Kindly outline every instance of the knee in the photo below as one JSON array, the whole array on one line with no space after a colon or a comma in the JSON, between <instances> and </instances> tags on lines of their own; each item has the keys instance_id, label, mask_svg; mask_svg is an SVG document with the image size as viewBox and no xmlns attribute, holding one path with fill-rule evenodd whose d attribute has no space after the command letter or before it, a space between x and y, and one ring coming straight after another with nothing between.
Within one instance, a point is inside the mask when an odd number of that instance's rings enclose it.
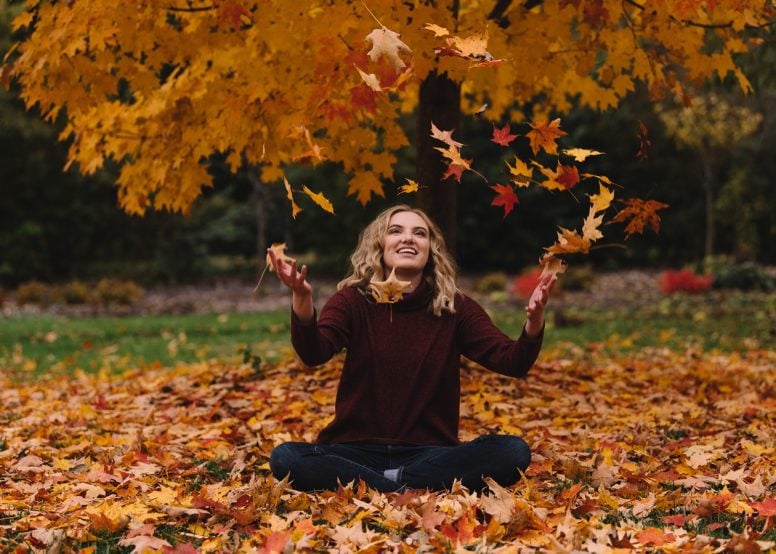
<instances>
[{"instance_id":1,"label":"knee","mask_svg":"<svg viewBox=\"0 0 776 554\"><path fill-rule=\"evenodd\" d=\"M529 445L522 438L514 436L504 436L505 444L504 449L505 457L509 462L512 467L519 469L520 472L524 472L530 464L531 460L531 453Z\"/></svg>"},{"instance_id":2,"label":"knee","mask_svg":"<svg viewBox=\"0 0 776 554\"><path fill-rule=\"evenodd\" d=\"M295 450L292 443L282 443L274 448L270 454L269 463L270 469L274 477L278 479L283 479L291 473L296 456Z\"/></svg>"},{"instance_id":3,"label":"knee","mask_svg":"<svg viewBox=\"0 0 776 554\"><path fill-rule=\"evenodd\" d=\"M478 439L494 443L491 450L496 455L491 459L495 465L493 473L500 485L506 483L510 484L520 480L521 474L529 467L531 460L531 454L529 445L521 437L506 435L487 435Z\"/></svg>"}]
</instances>

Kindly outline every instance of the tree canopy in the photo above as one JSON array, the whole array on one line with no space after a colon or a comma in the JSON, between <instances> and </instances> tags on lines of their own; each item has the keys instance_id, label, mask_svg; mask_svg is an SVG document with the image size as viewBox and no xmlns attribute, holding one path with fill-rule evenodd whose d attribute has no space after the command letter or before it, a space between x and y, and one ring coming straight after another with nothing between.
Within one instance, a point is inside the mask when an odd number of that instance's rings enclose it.
<instances>
[{"instance_id":1,"label":"tree canopy","mask_svg":"<svg viewBox=\"0 0 776 554\"><path fill-rule=\"evenodd\" d=\"M201 0L141 1L124 10L105 0L54 2L27 0L26 9L13 21L20 38L6 56L1 80L17 80L27 106L38 106L49 121L65 110L68 122L60 138L70 141L69 160L89 175L111 158L119 163L119 203L129 213L143 213L150 207L186 212L212 178L206 165L211 153L223 153L233 172L245 164L259 167L265 182L281 181L288 164L336 161L349 176L348 192L365 204L393 177L396 150L410 144L399 118L417 108L420 84L431 75L445 75L460 86L463 113L481 112L494 122L519 121L525 114L510 107L530 104L538 120L580 105L604 108L615 106L641 81L654 97L686 94L688 88L710 77L734 77L746 91L751 84L736 64L735 55L757 46L776 12L770 2L742 0L685 0L649 2L600 0L457 1L453 2L361 1ZM314 183L305 191L315 200Z\"/></svg>"}]
</instances>

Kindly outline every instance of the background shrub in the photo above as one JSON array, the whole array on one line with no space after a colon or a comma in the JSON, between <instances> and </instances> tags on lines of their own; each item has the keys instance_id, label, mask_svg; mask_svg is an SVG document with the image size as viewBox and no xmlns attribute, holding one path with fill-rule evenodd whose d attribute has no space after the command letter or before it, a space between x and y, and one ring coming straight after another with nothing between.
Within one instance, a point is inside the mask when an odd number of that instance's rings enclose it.
<instances>
[{"instance_id":1,"label":"background shrub","mask_svg":"<svg viewBox=\"0 0 776 554\"><path fill-rule=\"evenodd\" d=\"M504 291L506 290L508 282L508 278L506 274L502 272L493 272L485 275L476 281L474 287L475 291L482 293L488 293Z\"/></svg>"},{"instance_id":2,"label":"background shrub","mask_svg":"<svg viewBox=\"0 0 776 554\"><path fill-rule=\"evenodd\" d=\"M704 292L711 288L712 280L712 275L697 275L687 268L680 270L668 270L661 274L660 279L660 286L662 291L667 294L671 294L677 292L684 292L694 294Z\"/></svg>"},{"instance_id":3,"label":"background shrub","mask_svg":"<svg viewBox=\"0 0 776 554\"><path fill-rule=\"evenodd\" d=\"M99 281L95 288L96 295L102 305L110 305L114 304L123 305L128 305L132 304L141 298L144 294L144 290L134 282L129 280L124 280L107 278Z\"/></svg>"}]
</instances>

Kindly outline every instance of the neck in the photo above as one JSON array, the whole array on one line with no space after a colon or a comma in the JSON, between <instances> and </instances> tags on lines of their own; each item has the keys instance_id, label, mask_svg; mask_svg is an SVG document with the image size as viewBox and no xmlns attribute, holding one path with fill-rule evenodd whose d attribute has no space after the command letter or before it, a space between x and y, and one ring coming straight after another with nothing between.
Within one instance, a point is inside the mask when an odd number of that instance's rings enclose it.
<instances>
[{"instance_id":1,"label":"neck","mask_svg":"<svg viewBox=\"0 0 776 554\"><path fill-rule=\"evenodd\" d=\"M395 273L396 279L403 281L409 281L411 284L408 290L412 291L416 290L422 281L423 273L415 271L405 273L401 269L397 268Z\"/></svg>"}]
</instances>

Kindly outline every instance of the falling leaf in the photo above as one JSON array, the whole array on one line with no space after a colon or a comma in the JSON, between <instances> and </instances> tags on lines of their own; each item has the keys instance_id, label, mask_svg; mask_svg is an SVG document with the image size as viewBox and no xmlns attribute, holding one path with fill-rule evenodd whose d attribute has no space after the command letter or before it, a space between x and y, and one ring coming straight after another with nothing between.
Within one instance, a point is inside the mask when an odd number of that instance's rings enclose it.
<instances>
[{"instance_id":1,"label":"falling leaf","mask_svg":"<svg viewBox=\"0 0 776 554\"><path fill-rule=\"evenodd\" d=\"M566 273L567 265L564 261L558 258L551 253L548 252L543 255L538 264L543 268L539 279L541 279L548 275L553 277L559 274Z\"/></svg>"},{"instance_id":2,"label":"falling leaf","mask_svg":"<svg viewBox=\"0 0 776 554\"><path fill-rule=\"evenodd\" d=\"M315 203L325 211L329 213L334 214L334 209L332 203L321 193L315 193L311 190L305 185L303 188L303 192L309 196Z\"/></svg>"},{"instance_id":3,"label":"falling leaf","mask_svg":"<svg viewBox=\"0 0 776 554\"><path fill-rule=\"evenodd\" d=\"M285 251L287 247L286 243L282 243L273 243L270 248L278 259L282 261L287 264L291 264L297 260L285 254ZM269 253L267 253L266 258L266 262L267 266L271 272L275 272L275 268L271 260Z\"/></svg>"},{"instance_id":4,"label":"falling leaf","mask_svg":"<svg viewBox=\"0 0 776 554\"><path fill-rule=\"evenodd\" d=\"M287 198L291 201L292 209L292 218L295 219L298 213L303 210L295 203L292 192L291 186L285 176L283 176L284 185L287 193Z\"/></svg>"},{"instance_id":5,"label":"falling leaf","mask_svg":"<svg viewBox=\"0 0 776 554\"><path fill-rule=\"evenodd\" d=\"M422 29L428 30L434 33L435 37L442 37L447 36L450 34L447 29L438 25L431 23L427 23Z\"/></svg>"},{"instance_id":6,"label":"falling leaf","mask_svg":"<svg viewBox=\"0 0 776 554\"><path fill-rule=\"evenodd\" d=\"M589 157L594 156L603 155L603 153L595 150L584 149L578 148L572 148L570 149L563 149L561 150L563 154L573 157L577 162L581 162L585 161Z\"/></svg>"},{"instance_id":7,"label":"falling leaf","mask_svg":"<svg viewBox=\"0 0 776 554\"><path fill-rule=\"evenodd\" d=\"M644 230L645 225L649 225L655 233L659 233L660 219L657 212L670 206L654 200L645 200L633 198L624 200L625 207L617 213L611 222L622 222L631 219L625 229L626 237L636 233L642 234Z\"/></svg>"},{"instance_id":8,"label":"falling leaf","mask_svg":"<svg viewBox=\"0 0 776 554\"><path fill-rule=\"evenodd\" d=\"M599 183L599 193L597 194L590 195L590 199L593 208L593 212L596 213L606 210L610 205L614 197L614 193L610 189L606 188L603 184Z\"/></svg>"},{"instance_id":9,"label":"falling leaf","mask_svg":"<svg viewBox=\"0 0 776 554\"><path fill-rule=\"evenodd\" d=\"M361 70L360 68L356 67L356 68L367 87L376 92L382 92L382 88L379 80L377 76L373 73L368 74Z\"/></svg>"},{"instance_id":10,"label":"falling leaf","mask_svg":"<svg viewBox=\"0 0 776 554\"><path fill-rule=\"evenodd\" d=\"M603 221L603 215L596 217L593 206L591 206L588 215L583 223L583 238L591 242L597 240L603 237L603 235L600 231L600 226Z\"/></svg>"},{"instance_id":11,"label":"falling leaf","mask_svg":"<svg viewBox=\"0 0 776 554\"><path fill-rule=\"evenodd\" d=\"M640 121L639 124L639 130L638 134L639 144L639 148L636 155L638 159L647 159L648 155L648 150L651 146L651 141L648 137L648 129L644 123Z\"/></svg>"},{"instance_id":12,"label":"falling leaf","mask_svg":"<svg viewBox=\"0 0 776 554\"><path fill-rule=\"evenodd\" d=\"M388 278L383 281L374 281L370 282L369 287L372 296L377 303L395 303L401 300L406 289L411 286L411 282L398 280L395 275L395 268L393 268Z\"/></svg>"},{"instance_id":13,"label":"falling leaf","mask_svg":"<svg viewBox=\"0 0 776 554\"><path fill-rule=\"evenodd\" d=\"M547 121L541 121L530 124L532 130L526 134L529 140L534 156L542 149L549 154L557 154L557 147L556 140L568 133L560 129L560 119L558 118L548 123Z\"/></svg>"},{"instance_id":14,"label":"falling leaf","mask_svg":"<svg viewBox=\"0 0 776 554\"><path fill-rule=\"evenodd\" d=\"M399 52L411 52L410 48L400 40L399 34L383 26L382 28L375 29L367 35L366 40L372 44L372 47L367 54L372 61L376 61L383 56L387 57L393 65L397 73L406 67L406 63L401 59Z\"/></svg>"},{"instance_id":15,"label":"falling leaf","mask_svg":"<svg viewBox=\"0 0 776 554\"><path fill-rule=\"evenodd\" d=\"M564 189L568 190L574 187L581 180L577 168L574 166L570 166L559 164L558 165L559 174L556 181L561 184Z\"/></svg>"},{"instance_id":16,"label":"falling leaf","mask_svg":"<svg viewBox=\"0 0 776 554\"><path fill-rule=\"evenodd\" d=\"M526 187L530 185L533 174L533 170L525 163L517 157L515 157L515 165L511 167L507 161L507 166L512 177L511 179L517 186Z\"/></svg>"},{"instance_id":17,"label":"falling leaf","mask_svg":"<svg viewBox=\"0 0 776 554\"><path fill-rule=\"evenodd\" d=\"M417 192L419 188L419 184L415 181L410 179L405 179L407 180L407 184L401 186L400 189L399 194L405 194L410 193Z\"/></svg>"},{"instance_id":18,"label":"falling leaf","mask_svg":"<svg viewBox=\"0 0 776 554\"><path fill-rule=\"evenodd\" d=\"M497 193L497 196L491 201L491 206L502 206L504 209L504 217L506 217L513 209L518 202L518 198L511 185L503 185L497 184L489 187Z\"/></svg>"},{"instance_id":19,"label":"falling leaf","mask_svg":"<svg viewBox=\"0 0 776 554\"><path fill-rule=\"evenodd\" d=\"M509 133L511 132L509 123L506 123L503 128L499 129L494 126L493 129L493 135L491 141L502 146L508 146L518 135Z\"/></svg>"},{"instance_id":20,"label":"falling leaf","mask_svg":"<svg viewBox=\"0 0 776 554\"><path fill-rule=\"evenodd\" d=\"M431 124L431 135L433 139L439 140L444 143L451 147L456 148L461 148L464 144L456 141L452 138L452 134L453 130L445 131L440 130L432 121Z\"/></svg>"}]
</instances>

